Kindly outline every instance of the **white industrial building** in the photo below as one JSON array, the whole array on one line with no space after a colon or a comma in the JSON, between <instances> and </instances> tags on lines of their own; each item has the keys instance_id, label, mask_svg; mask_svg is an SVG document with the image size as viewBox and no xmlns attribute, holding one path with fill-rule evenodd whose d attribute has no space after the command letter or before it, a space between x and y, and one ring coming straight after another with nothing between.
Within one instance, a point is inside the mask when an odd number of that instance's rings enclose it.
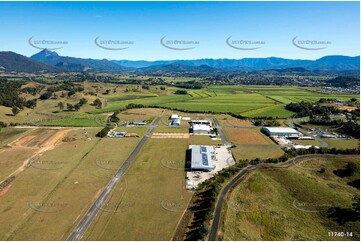
<instances>
[{"instance_id":1,"label":"white industrial building","mask_svg":"<svg viewBox=\"0 0 361 242\"><path fill-rule=\"evenodd\" d=\"M192 125L199 124L211 126L212 124L213 123L209 120L191 120L189 123Z\"/></svg>"},{"instance_id":2,"label":"white industrial building","mask_svg":"<svg viewBox=\"0 0 361 242\"><path fill-rule=\"evenodd\" d=\"M299 138L299 132L296 130L292 128L286 127L263 127L262 129L267 135L272 136L280 137L293 138Z\"/></svg>"},{"instance_id":3,"label":"white industrial building","mask_svg":"<svg viewBox=\"0 0 361 242\"><path fill-rule=\"evenodd\" d=\"M211 127L209 125L201 124L194 124L191 129L192 133L195 134L209 134L211 130Z\"/></svg>"},{"instance_id":4,"label":"white industrial building","mask_svg":"<svg viewBox=\"0 0 361 242\"><path fill-rule=\"evenodd\" d=\"M215 152L213 147L211 146L207 146L195 145L191 147L191 169L192 171L197 170L207 171L211 171L217 167L213 164L212 159L215 159Z\"/></svg>"},{"instance_id":5,"label":"white industrial building","mask_svg":"<svg viewBox=\"0 0 361 242\"><path fill-rule=\"evenodd\" d=\"M177 114L172 114L170 118L169 117L170 122L169 125L172 126L180 126L181 122L181 118L183 118Z\"/></svg>"}]
</instances>

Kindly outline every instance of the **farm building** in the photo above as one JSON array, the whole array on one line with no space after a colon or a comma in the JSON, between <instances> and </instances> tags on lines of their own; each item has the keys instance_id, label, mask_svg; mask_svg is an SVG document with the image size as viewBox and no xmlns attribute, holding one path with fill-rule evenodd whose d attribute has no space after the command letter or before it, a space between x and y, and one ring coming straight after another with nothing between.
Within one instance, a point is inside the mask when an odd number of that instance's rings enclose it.
<instances>
[{"instance_id":1,"label":"farm building","mask_svg":"<svg viewBox=\"0 0 361 242\"><path fill-rule=\"evenodd\" d=\"M296 130L292 128L284 127L263 127L262 130L265 133L270 136L284 137L291 138L298 138L299 136L299 132Z\"/></svg>"},{"instance_id":2,"label":"farm building","mask_svg":"<svg viewBox=\"0 0 361 242\"><path fill-rule=\"evenodd\" d=\"M175 118L177 119L173 119L170 123L171 126L180 126L181 122L181 119L179 118Z\"/></svg>"},{"instance_id":3,"label":"farm building","mask_svg":"<svg viewBox=\"0 0 361 242\"><path fill-rule=\"evenodd\" d=\"M148 124L146 122L140 121L134 121L133 124L135 125L142 126Z\"/></svg>"},{"instance_id":4,"label":"farm building","mask_svg":"<svg viewBox=\"0 0 361 242\"><path fill-rule=\"evenodd\" d=\"M206 125L211 126L212 124L210 120L193 120L189 122L191 125L199 124L202 125Z\"/></svg>"},{"instance_id":5,"label":"farm building","mask_svg":"<svg viewBox=\"0 0 361 242\"><path fill-rule=\"evenodd\" d=\"M117 138L124 137L126 134L126 132L117 132L113 130L110 130L107 135L109 137L113 137Z\"/></svg>"},{"instance_id":6,"label":"farm building","mask_svg":"<svg viewBox=\"0 0 361 242\"><path fill-rule=\"evenodd\" d=\"M181 119L182 117L176 114L172 114L170 118L170 122L169 125L172 126L180 126L181 122Z\"/></svg>"},{"instance_id":7,"label":"farm building","mask_svg":"<svg viewBox=\"0 0 361 242\"><path fill-rule=\"evenodd\" d=\"M213 147L211 146L206 146L196 145L191 147L191 169L193 170L197 170L210 171L214 169L215 169L215 165L212 162L213 157L214 159L214 154L215 152Z\"/></svg>"},{"instance_id":8,"label":"farm building","mask_svg":"<svg viewBox=\"0 0 361 242\"><path fill-rule=\"evenodd\" d=\"M177 119L181 118L182 117L177 114L172 114L170 118L169 117L170 120Z\"/></svg>"},{"instance_id":9,"label":"farm building","mask_svg":"<svg viewBox=\"0 0 361 242\"><path fill-rule=\"evenodd\" d=\"M194 124L191 129L192 133L195 134L209 134L211 130L211 127L209 125L201 124Z\"/></svg>"}]
</instances>

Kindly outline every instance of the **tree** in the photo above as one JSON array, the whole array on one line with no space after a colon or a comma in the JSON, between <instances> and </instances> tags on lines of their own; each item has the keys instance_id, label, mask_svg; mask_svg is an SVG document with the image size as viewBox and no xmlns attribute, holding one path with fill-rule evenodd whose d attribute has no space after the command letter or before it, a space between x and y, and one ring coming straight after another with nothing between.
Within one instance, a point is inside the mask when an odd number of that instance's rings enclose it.
<instances>
[{"instance_id":1,"label":"tree","mask_svg":"<svg viewBox=\"0 0 361 242\"><path fill-rule=\"evenodd\" d=\"M356 102L358 100L355 98L351 98L350 101L352 102Z\"/></svg>"},{"instance_id":2,"label":"tree","mask_svg":"<svg viewBox=\"0 0 361 242\"><path fill-rule=\"evenodd\" d=\"M58 105L59 109L62 110L64 109L64 105L63 102L59 102Z\"/></svg>"},{"instance_id":3,"label":"tree","mask_svg":"<svg viewBox=\"0 0 361 242\"><path fill-rule=\"evenodd\" d=\"M75 111L78 111L80 108L81 107L79 103L77 104L75 104L74 107Z\"/></svg>"},{"instance_id":4,"label":"tree","mask_svg":"<svg viewBox=\"0 0 361 242\"><path fill-rule=\"evenodd\" d=\"M105 127L95 135L97 136L95 137L99 137L102 138L106 136L110 130L110 128L109 127Z\"/></svg>"},{"instance_id":5,"label":"tree","mask_svg":"<svg viewBox=\"0 0 361 242\"><path fill-rule=\"evenodd\" d=\"M87 99L83 98L82 97L79 101L79 105L81 105L81 106L87 103Z\"/></svg>"},{"instance_id":6,"label":"tree","mask_svg":"<svg viewBox=\"0 0 361 242\"><path fill-rule=\"evenodd\" d=\"M50 91L48 91L44 93L39 97L42 101L43 100L49 99L52 95L53 93Z\"/></svg>"},{"instance_id":7,"label":"tree","mask_svg":"<svg viewBox=\"0 0 361 242\"><path fill-rule=\"evenodd\" d=\"M74 109L74 106L72 104L68 103L67 104L67 110L69 110L70 111Z\"/></svg>"},{"instance_id":8,"label":"tree","mask_svg":"<svg viewBox=\"0 0 361 242\"><path fill-rule=\"evenodd\" d=\"M102 103L100 99L98 98L94 100L92 105L98 107L96 108L101 108L102 107Z\"/></svg>"},{"instance_id":9,"label":"tree","mask_svg":"<svg viewBox=\"0 0 361 242\"><path fill-rule=\"evenodd\" d=\"M15 106L13 107L12 108L12 112L15 117L20 111L20 109L19 109Z\"/></svg>"},{"instance_id":10,"label":"tree","mask_svg":"<svg viewBox=\"0 0 361 242\"><path fill-rule=\"evenodd\" d=\"M175 94L182 95L186 95L189 93L185 90L177 90L176 89Z\"/></svg>"}]
</instances>

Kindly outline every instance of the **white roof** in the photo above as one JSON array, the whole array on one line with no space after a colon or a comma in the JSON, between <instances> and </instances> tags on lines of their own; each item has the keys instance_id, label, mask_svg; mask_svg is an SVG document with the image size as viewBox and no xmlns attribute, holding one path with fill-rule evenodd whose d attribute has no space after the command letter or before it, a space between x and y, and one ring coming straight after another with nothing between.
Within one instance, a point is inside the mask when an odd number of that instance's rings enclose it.
<instances>
[{"instance_id":1,"label":"white roof","mask_svg":"<svg viewBox=\"0 0 361 242\"><path fill-rule=\"evenodd\" d=\"M193 131L198 130L210 131L210 129L211 129L209 125L201 124L194 124L193 127Z\"/></svg>"},{"instance_id":2,"label":"white roof","mask_svg":"<svg viewBox=\"0 0 361 242\"><path fill-rule=\"evenodd\" d=\"M264 127L265 130L266 128L269 132L273 132L278 133L276 132L283 133L297 133L298 135L298 131L292 128L286 127Z\"/></svg>"},{"instance_id":3,"label":"white roof","mask_svg":"<svg viewBox=\"0 0 361 242\"><path fill-rule=\"evenodd\" d=\"M171 117L171 119L179 118L178 114L172 114Z\"/></svg>"},{"instance_id":4,"label":"white roof","mask_svg":"<svg viewBox=\"0 0 361 242\"><path fill-rule=\"evenodd\" d=\"M211 121L209 120L193 120L190 122L195 123L211 123Z\"/></svg>"}]
</instances>

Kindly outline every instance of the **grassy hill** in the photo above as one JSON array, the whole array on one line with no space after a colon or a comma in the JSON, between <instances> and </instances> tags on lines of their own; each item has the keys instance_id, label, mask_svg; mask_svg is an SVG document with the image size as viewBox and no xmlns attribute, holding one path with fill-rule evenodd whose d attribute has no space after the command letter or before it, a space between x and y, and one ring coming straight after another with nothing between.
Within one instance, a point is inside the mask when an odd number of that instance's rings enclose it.
<instances>
[{"instance_id":1,"label":"grassy hill","mask_svg":"<svg viewBox=\"0 0 361 242\"><path fill-rule=\"evenodd\" d=\"M244 179L234 190L227 201L222 238L224 240L359 240L359 222L347 221L347 216L355 200L355 196L359 201L359 190L346 183L359 179L359 156L310 159L288 169L278 169L258 170ZM335 170L343 168L349 162L353 162L358 168L352 176L342 178L334 174ZM353 232L352 236L334 237L329 235L329 232ZM322 174L321 168L325 169ZM336 212L331 211L336 208Z\"/></svg>"}]
</instances>

